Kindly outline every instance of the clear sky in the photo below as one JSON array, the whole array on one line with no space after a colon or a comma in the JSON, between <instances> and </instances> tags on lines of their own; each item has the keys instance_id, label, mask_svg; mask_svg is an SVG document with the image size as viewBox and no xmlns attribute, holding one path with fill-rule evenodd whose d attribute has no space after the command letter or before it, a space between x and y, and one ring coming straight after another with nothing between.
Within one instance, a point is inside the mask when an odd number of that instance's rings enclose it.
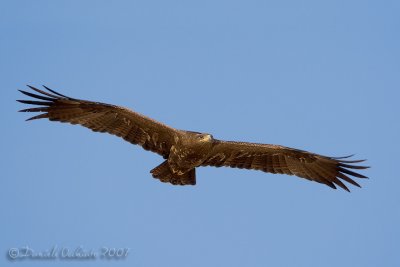
<instances>
[{"instance_id":1,"label":"clear sky","mask_svg":"<svg viewBox=\"0 0 400 267\"><path fill-rule=\"evenodd\" d=\"M400 81L400 1L252 1L226 1L214 0L192 1L158 0L136 1L17 1L5 0L0 2L1 152L0 206L2 222L0 237L1 266L205 266L400 266L400 178L397 173L400 129L399 119ZM94 133L84 128L45 120L25 122L30 114L17 113L24 106L14 100L24 98L16 89L24 89L26 84L37 86L44 84L69 96L126 106L176 128L212 133L215 138L286 145L330 156L342 156L355 153L357 159L365 159L372 168L362 172L371 179L358 181L364 188L350 187L350 193L291 176L224 168L199 168L197 186L177 187L154 180L148 172L162 161L160 157L111 135ZM23 259L12 261L7 256L11 248L22 248L27 246L37 252L46 251L53 247L99 251L103 248L130 248L126 259L62 260L43 260Z\"/></svg>"}]
</instances>

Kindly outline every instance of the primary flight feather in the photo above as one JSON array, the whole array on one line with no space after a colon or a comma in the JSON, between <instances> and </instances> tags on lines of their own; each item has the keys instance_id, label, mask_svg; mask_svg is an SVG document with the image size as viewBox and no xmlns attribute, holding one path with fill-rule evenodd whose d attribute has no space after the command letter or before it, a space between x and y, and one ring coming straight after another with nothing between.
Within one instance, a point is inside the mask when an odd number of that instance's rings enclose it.
<instances>
[{"instance_id":1,"label":"primary flight feather","mask_svg":"<svg viewBox=\"0 0 400 267\"><path fill-rule=\"evenodd\" d=\"M365 169L369 167L354 165L365 160L349 160L345 157L339 158L324 156L297 149L276 145L242 142L224 141L215 139L209 134L175 129L124 107L72 98L61 94L44 86L49 92L27 85L38 94L20 90L23 94L39 100L16 100L22 103L36 105L37 107L20 110L22 112L43 112L27 120L46 118L50 120L82 125L96 132L106 132L118 136L131 143L139 145L146 149L161 155L166 160L151 171L153 177L163 182L168 182L175 185L192 185L196 184L195 168L202 166L229 167L251 169L272 173L293 175L324 184L336 189L336 185L348 191L350 191L342 181L361 187L352 177L363 178L368 178L350 169Z\"/></svg>"}]
</instances>

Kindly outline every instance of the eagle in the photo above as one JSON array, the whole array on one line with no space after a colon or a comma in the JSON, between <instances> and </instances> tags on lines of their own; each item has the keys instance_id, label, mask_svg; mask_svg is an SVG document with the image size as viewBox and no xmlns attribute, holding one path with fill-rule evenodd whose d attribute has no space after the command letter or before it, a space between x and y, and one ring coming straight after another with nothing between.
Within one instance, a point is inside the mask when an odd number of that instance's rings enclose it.
<instances>
[{"instance_id":1,"label":"eagle","mask_svg":"<svg viewBox=\"0 0 400 267\"><path fill-rule=\"evenodd\" d=\"M153 177L163 182L175 185L196 185L196 168L202 166L227 167L257 170L269 173L293 175L326 185L334 189L338 186L349 192L349 188L342 182L344 181L358 187L362 187L353 178L368 178L352 170L365 169L369 167L355 164L366 160L348 160L352 155L345 157L329 157L301 150L278 145L231 141L216 140L211 134L176 129L124 107L98 102L77 99L63 95L45 86L43 91L29 85L27 86L37 93L19 90L22 94L34 98L34 100L17 100L18 102L37 106L20 110L20 112L42 112L26 120L44 119L80 125L97 132L105 132L120 137L133 144L142 146L146 150L156 153L163 157L164 161L159 165L150 171Z\"/></svg>"}]
</instances>

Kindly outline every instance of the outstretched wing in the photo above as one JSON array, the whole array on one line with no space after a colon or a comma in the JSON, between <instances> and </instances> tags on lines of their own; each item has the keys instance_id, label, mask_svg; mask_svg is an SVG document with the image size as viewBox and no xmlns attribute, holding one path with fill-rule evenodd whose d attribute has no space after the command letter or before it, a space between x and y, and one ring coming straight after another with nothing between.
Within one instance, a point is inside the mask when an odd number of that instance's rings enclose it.
<instances>
[{"instance_id":1,"label":"outstretched wing","mask_svg":"<svg viewBox=\"0 0 400 267\"><path fill-rule=\"evenodd\" d=\"M273 173L293 175L328 185L332 188L336 189L336 185L348 191L350 191L341 180L345 181L359 187L361 186L348 176L353 176L359 178L368 178L349 169L365 169L369 167L353 165L365 160L343 160L347 157L337 158L324 156L304 151L281 146L264 144L225 141L215 140L214 145L207 159L203 162L202 166L212 166L219 167L223 166L237 168L253 169Z\"/></svg>"},{"instance_id":2,"label":"outstretched wing","mask_svg":"<svg viewBox=\"0 0 400 267\"><path fill-rule=\"evenodd\" d=\"M97 132L106 132L118 136L131 143L140 145L145 149L159 154L166 158L168 157L170 149L174 141L174 136L177 132L177 130L123 107L102 103L71 98L58 93L44 86L50 93L38 89L28 85L28 87L40 94L36 94L20 90L20 92L26 95L44 101L28 100L16 100L25 104L39 105L37 107L20 110L20 112L45 112L27 120L46 118L53 121L67 122L73 124L78 124Z\"/></svg>"}]
</instances>

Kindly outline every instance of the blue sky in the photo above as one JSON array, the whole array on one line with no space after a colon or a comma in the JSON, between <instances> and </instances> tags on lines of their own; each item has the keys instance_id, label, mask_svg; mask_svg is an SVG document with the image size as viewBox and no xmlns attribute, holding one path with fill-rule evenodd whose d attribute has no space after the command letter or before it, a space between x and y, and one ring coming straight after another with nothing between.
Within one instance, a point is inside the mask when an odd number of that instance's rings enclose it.
<instances>
[{"instance_id":1,"label":"blue sky","mask_svg":"<svg viewBox=\"0 0 400 267\"><path fill-rule=\"evenodd\" d=\"M399 178L397 174L400 128L399 123L400 49L400 5L397 1L61 1L5 1L0 2L0 60L2 113L0 201L3 222L0 233L1 266L221 266L399 266L400 214ZM285 145L331 156L340 156L356 153L357 158L366 159L372 168L362 172L371 179L359 181L364 188L351 187L349 193L291 176L224 168L199 168L196 187L176 187L154 180L148 172L161 162L161 158L111 135L95 133L81 127L46 121L23 122L29 114L16 113L23 106L14 100L24 98L16 89L24 89L25 83L37 86L44 84L69 96L123 105L177 128L212 133L215 138ZM27 260L10 261L6 255L10 249L28 246L38 252L54 247L72 249L130 248L129 255L123 260Z\"/></svg>"}]
</instances>

